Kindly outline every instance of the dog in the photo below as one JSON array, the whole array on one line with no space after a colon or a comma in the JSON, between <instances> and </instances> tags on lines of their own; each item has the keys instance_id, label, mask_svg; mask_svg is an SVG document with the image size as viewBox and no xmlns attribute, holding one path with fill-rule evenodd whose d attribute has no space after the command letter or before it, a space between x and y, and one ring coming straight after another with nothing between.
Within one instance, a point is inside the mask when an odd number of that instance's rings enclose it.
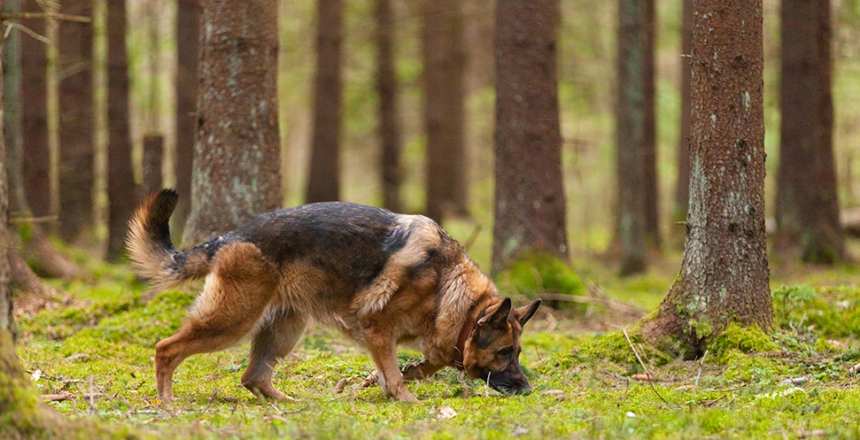
<instances>
[{"instance_id":1,"label":"dog","mask_svg":"<svg viewBox=\"0 0 860 440\"><path fill-rule=\"evenodd\" d=\"M311 320L337 329L371 353L380 385L388 397L401 401L418 402L403 382L430 377L444 367L453 367L505 394L528 393L531 388L519 362L521 331L540 305L540 299L520 308L512 308L510 298L501 298L495 285L467 256L461 245L426 216L395 214L384 209L343 202L316 203L262 214L239 228L181 253L171 243L168 221L179 199L175 190L165 189L148 196L131 219L127 247L135 271L158 288L174 287L188 280L205 278L204 288L188 312L186 320L174 335L157 343L155 359L158 399L173 402L172 375L181 362L192 355L225 349L250 335L252 342L248 365L241 379L242 385L255 394L274 399L289 398L271 384L274 366L292 350ZM400 369L397 357L397 344L417 341L425 359Z\"/></svg>"}]
</instances>

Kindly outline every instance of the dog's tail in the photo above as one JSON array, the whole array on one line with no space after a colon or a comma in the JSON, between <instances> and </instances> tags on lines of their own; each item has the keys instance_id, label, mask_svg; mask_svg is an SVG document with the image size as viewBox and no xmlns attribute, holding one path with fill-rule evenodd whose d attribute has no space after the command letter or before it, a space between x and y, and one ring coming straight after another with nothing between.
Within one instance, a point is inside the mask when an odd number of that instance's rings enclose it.
<instances>
[{"instance_id":1,"label":"dog's tail","mask_svg":"<svg viewBox=\"0 0 860 440\"><path fill-rule=\"evenodd\" d=\"M210 264L205 252L197 248L184 252L177 251L171 242L169 227L169 219L178 202L178 195L173 189L164 189L147 196L130 221L130 231L126 240L126 244L135 272L144 278L148 278L151 284L157 288L175 287L185 281L204 277L210 271Z\"/></svg>"}]
</instances>

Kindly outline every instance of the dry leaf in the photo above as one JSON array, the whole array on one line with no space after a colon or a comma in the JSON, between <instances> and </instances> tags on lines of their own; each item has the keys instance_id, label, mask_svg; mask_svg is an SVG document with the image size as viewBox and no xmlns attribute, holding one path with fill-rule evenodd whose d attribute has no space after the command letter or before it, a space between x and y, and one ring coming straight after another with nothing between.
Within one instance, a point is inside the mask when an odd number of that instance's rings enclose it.
<instances>
[{"instance_id":1,"label":"dry leaf","mask_svg":"<svg viewBox=\"0 0 860 440\"><path fill-rule=\"evenodd\" d=\"M457 415L456 411L449 407L441 407L438 409L438 413L436 417L439 419L449 419L454 417Z\"/></svg>"}]
</instances>

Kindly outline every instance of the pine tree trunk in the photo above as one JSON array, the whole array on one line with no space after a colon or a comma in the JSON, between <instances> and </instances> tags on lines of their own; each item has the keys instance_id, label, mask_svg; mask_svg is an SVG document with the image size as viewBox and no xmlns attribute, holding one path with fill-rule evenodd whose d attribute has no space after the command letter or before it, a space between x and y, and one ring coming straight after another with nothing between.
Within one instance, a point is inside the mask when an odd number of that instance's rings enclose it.
<instances>
[{"instance_id":1,"label":"pine tree trunk","mask_svg":"<svg viewBox=\"0 0 860 440\"><path fill-rule=\"evenodd\" d=\"M144 136L143 140L142 187L141 196L143 197L155 191L162 189L162 167L164 147L164 137L160 135L151 134Z\"/></svg>"},{"instance_id":2,"label":"pine tree trunk","mask_svg":"<svg viewBox=\"0 0 860 440\"><path fill-rule=\"evenodd\" d=\"M692 48L692 40L693 0L683 0L681 50L680 120L677 165L678 174L676 183L673 216L673 222L682 222L686 220L687 216L689 198L690 160L691 105L691 60L690 55ZM673 236L681 236L680 232L676 232L685 230L672 225Z\"/></svg>"},{"instance_id":3,"label":"pine tree trunk","mask_svg":"<svg viewBox=\"0 0 860 440\"><path fill-rule=\"evenodd\" d=\"M22 72L21 97L23 105L23 174L27 201L32 215L40 217L50 215L50 182L48 178L50 169L47 122L47 47L45 43L36 39L29 35L23 35L21 39L22 61ZM46 26L43 18L22 20L22 24L37 34L44 35ZM44 12L35 1L24 1L22 11L27 12Z\"/></svg>"},{"instance_id":4,"label":"pine tree trunk","mask_svg":"<svg viewBox=\"0 0 860 440\"><path fill-rule=\"evenodd\" d=\"M745 326L757 325L765 331L770 330L772 323L772 305L768 282L767 248L764 221L764 188L765 166L763 106L762 0L699 0L694 3L692 65L693 69L691 154L693 172L690 183L690 205L687 227L688 234L680 273L660 307L656 316L644 323L643 334L648 340L675 347L688 357L702 355L707 343L723 331L733 320Z\"/></svg>"},{"instance_id":5,"label":"pine tree trunk","mask_svg":"<svg viewBox=\"0 0 860 440\"><path fill-rule=\"evenodd\" d=\"M659 250L662 243L660 231L659 210L659 193L657 173L657 143L655 103L655 35L656 27L655 0L644 0L644 8L643 25L645 30L644 63L644 139L642 156L645 200L644 206L646 246Z\"/></svg>"},{"instance_id":6,"label":"pine tree trunk","mask_svg":"<svg viewBox=\"0 0 860 440\"><path fill-rule=\"evenodd\" d=\"M10 212L22 213L28 210L26 200L23 167L24 155L23 146L22 95L22 55L21 32L10 32L3 45L2 56L4 80L3 86L5 90L2 104L4 108L3 116L4 130L4 140L6 144L6 166L9 203ZM20 12L20 0L5 0L3 13L15 14Z\"/></svg>"},{"instance_id":7,"label":"pine tree trunk","mask_svg":"<svg viewBox=\"0 0 860 440\"><path fill-rule=\"evenodd\" d=\"M395 22L391 0L376 0L375 10L377 57L377 71L376 84L379 101L378 113L379 121L378 129L381 146L381 171L383 202L383 207L394 212L401 212L403 208L400 193L402 181L402 171L400 165L401 148L399 115L397 101L399 87L394 64L394 46Z\"/></svg>"},{"instance_id":8,"label":"pine tree trunk","mask_svg":"<svg viewBox=\"0 0 860 440\"><path fill-rule=\"evenodd\" d=\"M492 270L497 273L513 260L527 252L544 252L566 259L568 252L565 224L566 216L561 164L561 143L557 89L556 62L557 44L556 33L560 18L559 0L535 0L528 2L509 0L499 0L496 14L496 87L495 176L495 215Z\"/></svg>"},{"instance_id":9,"label":"pine tree trunk","mask_svg":"<svg viewBox=\"0 0 860 440\"><path fill-rule=\"evenodd\" d=\"M127 230L127 223L137 202L137 189L134 181L131 151L132 146L129 125L129 90L128 61L126 43L126 9L124 0L107 0L108 62L108 126L109 134L108 157L108 197L109 198L107 260L116 261L122 253Z\"/></svg>"},{"instance_id":10,"label":"pine tree trunk","mask_svg":"<svg viewBox=\"0 0 860 440\"><path fill-rule=\"evenodd\" d=\"M462 46L463 32L460 1L454 0L424 0L422 48L424 70L423 77L424 86L427 171L427 215L440 222L446 214L468 216L467 196L466 162L464 142L464 93L465 53Z\"/></svg>"},{"instance_id":11,"label":"pine tree trunk","mask_svg":"<svg viewBox=\"0 0 860 440\"><path fill-rule=\"evenodd\" d=\"M780 136L781 142L778 174L776 214L777 224L776 251L800 255L803 261L830 264L844 258L844 236L839 220L839 209L832 140L833 108L831 93L830 1L784 0L782 4L781 28L782 40L780 101L782 113Z\"/></svg>"},{"instance_id":12,"label":"pine tree trunk","mask_svg":"<svg viewBox=\"0 0 860 440\"><path fill-rule=\"evenodd\" d=\"M306 203L329 201L340 200L340 156L341 108L342 82L341 77L341 44L343 36L342 12L343 8L342 0L317 0L317 68L314 99L314 122L310 169L306 194Z\"/></svg>"},{"instance_id":13,"label":"pine tree trunk","mask_svg":"<svg viewBox=\"0 0 860 440\"><path fill-rule=\"evenodd\" d=\"M648 148L646 144L646 65L647 39L644 2L636 0L619 0L618 56L617 119L616 132L618 192L618 231L621 248L621 275L629 275L639 273L645 270L647 182Z\"/></svg>"},{"instance_id":14,"label":"pine tree trunk","mask_svg":"<svg viewBox=\"0 0 860 440\"><path fill-rule=\"evenodd\" d=\"M176 188L181 197L173 217L177 226L176 230L181 231L190 212L191 206L191 187L195 138L199 118L197 113L198 81L200 10L199 0L177 0L176 29L177 53L176 106L176 163L175 167L176 179Z\"/></svg>"},{"instance_id":15,"label":"pine tree trunk","mask_svg":"<svg viewBox=\"0 0 860 440\"><path fill-rule=\"evenodd\" d=\"M225 2L213 0L202 0L202 29L207 29L201 40L200 84L198 104L199 126L196 138L192 187L192 210L183 235L185 245L197 244L212 236L235 228L259 214L276 209L282 204L277 99L277 62L278 44L277 21L277 0L261 0L242 2Z\"/></svg>"},{"instance_id":16,"label":"pine tree trunk","mask_svg":"<svg viewBox=\"0 0 860 440\"><path fill-rule=\"evenodd\" d=\"M72 241L92 226L94 203L93 196L94 173L92 59L93 35L92 23L82 23L63 21L60 25L60 68L61 72L60 95L60 132L61 160L59 172L60 194L60 236L67 241ZM67 0L62 3L62 13L92 17L93 9L91 0Z\"/></svg>"}]
</instances>

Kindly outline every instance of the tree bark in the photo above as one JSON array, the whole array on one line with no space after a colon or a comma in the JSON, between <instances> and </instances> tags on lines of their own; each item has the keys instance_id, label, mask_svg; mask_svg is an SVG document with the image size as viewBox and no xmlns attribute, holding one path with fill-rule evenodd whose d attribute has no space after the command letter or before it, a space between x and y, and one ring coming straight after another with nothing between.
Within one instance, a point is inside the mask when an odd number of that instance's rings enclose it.
<instances>
[{"instance_id":1,"label":"tree bark","mask_svg":"<svg viewBox=\"0 0 860 440\"><path fill-rule=\"evenodd\" d=\"M22 61L22 73L21 96L22 102L27 104L23 106L23 174L27 201L32 215L40 217L50 215L50 181L47 177L50 172L47 117L47 45L31 36L24 34L21 39ZM21 20L22 24L37 34L44 35L46 27L43 18ZM24 12L44 12L35 1L25 1L22 8Z\"/></svg>"},{"instance_id":2,"label":"tree bark","mask_svg":"<svg viewBox=\"0 0 860 440\"><path fill-rule=\"evenodd\" d=\"M176 163L175 167L177 191L181 195L173 218L180 233L191 210L191 187L195 138L197 130L198 68L200 40L199 36L200 20L200 7L199 0L178 0L177 5L176 28L177 54L176 105Z\"/></svg>"},{"instance_id":3,"label":"tree bark","mask_svg":"<svg viewBox=\"0 0 860 440\"><path fill-rule=\"evenodd\" d=\"M317 0L317 67L314 100L314 124L311 151L311 159L306 196L306 203L340 200L340 152L342 84L341 77L341 44L343 37L342 0Z\"/></svg>"},{"instance_id":4,"label":"tree bark","mask_svg":"<svg viewBox=\"0 0 860 440\"><path fill-rule=\"evenodd\" d=\"M756 325L768 332L772 324L772 305L768 282L768 269L764 214L764 188L765 166L763 106L762 0L695 0L694 5L692 64L692 115L690 205L687 227L688 234L680 273L660 307L656 316L643 324L643 334L648 340L676 347L687 357L702 355L707 342L719 335L733 320L745 326Z\"/></svg>"},{"instance_id":5,"label":"tree bark","mask_svg":"<svg viewBox=\"0 0 860 440\"><path fill-rule=\"evenodd\" d=\"M26 199L23 166L24 160L22 106L22 53L21 32L10 32L3 45L2 56L4 80L3 86L5 90L3 97L3 106L4 140L6 144L6 166L9 203L10 212L21 214L29 211ZM4 4L3 12L12 14L21 12L19 0L6 0Z\"/></svg>"},{"instance_id":6,"label":"tree bark","mask_svg":"<svg viewBox=\"0 0 860 440\"><path fill-rule=\"evenodd\" d=\"M618 57L617 118L616 129L618 196L618 231L621 250L621 275L630 275L642 272L647 268L645 260L648 186L646 182L649 150L646 137L646 56L648 39L645 23L645 3L637 0L619 0Z\"/></svg>"},{"instance_id":7,"label":"tree bark","mask_svg":"<svg viewBox=\"0 0 860 440\"><path fill-rule=\"evenodd\" d=\"M644 8L643 25L645 33L644 62L644 110L644 141L643 145L644 189L645 201L644 206L646 247L659 250L662 243L660 231L659 210L659 193L657 173L657 144L655 98L655 63L656 25L655 0L644 0Z\"/></svg>"},{"instance_id":8,"label":"tree bark","mask_svg":"<svg viewBox=\"0 0 860 440\"><path fill-rule=\"evenodd\" d=\"M155 191L162 189L162 172L163 150L164 139L162 135L151 134L144 137L143 142L143 176L142 195L143 197Z\"/></svg>"},{"instance_id":9,"label":"tree bark","mask_svg":"<svg viewBox=\"0 0 860 440\"><path fill-rule=\"evenodd\" d=\"M60 125L61 160L59 172L60 194L60 236L67 241L72 241L92 226L94 201L92 196L94 180L93 115L92 62L93 32L92 23L82 23L63 21L60 25ZM91 0L68 0L63 2L61 12L66 14L92 17L93 9Z\"/></svg>"},{"instance_id":10,"label":"tree bark","mask_svg":"<svg viewBox=\"0 0 860 440\"><path fill-rule=\"evenodd\" d=\"M273 0L257 0L241 2L225 2L213 0L202 0L202 34L201 42L200 85L198 102L199 122L195 145L192 184L192 210L183 235L183 242L188 245L197 244L214 235L236 228L256 215L276 209L282 204L277 99L277 2Z\"/></svg>"},{"instance_id":11,"label":"tree bark","mask_svg":"<svg viewBox=\"0 0 860 440\"><path fill-rule=\"evenodd\" d=\"M496 56L495 202L495 215L492 271L497 272L525 252L545 252L567 260L568 252L565 224L566 216L561 164L561 143L557 89L556 56L557 46L556 33L560 18L560 6L558 0L537 0L526 2L511 0L500 0L497 7L495 32Z\"/></svg>"},{"instance_id":12,"label":"tree bark","mask_svg":"<svg viewBox=\"0 0 860 440\"><path fill-rule=\"evenodd\" d=\"M116 261L123 251L128 221L137 202L137 190L133 177L133 169L131 153L131 143L129 125L129 90L128 61L126 43L126 9L124 0L108 0L107 9L108 53L108 122L109 134L108 157L108 197L109 198L107 260Z\"/></svg>"},{"instance_id":13,"label":"tree bark","mask_svg":"<svg viewBox=\"0 0 860 440\"><path fill-rule=\"evenodd\" d=\"M424 70L423 74L424 92L427 170L426 177L427 215L440 223L447 213L456 216L468 216L467 196L466 159L464 141L464 104L465 52L463 46L463 31L460 2L456 0L423 0L423 20L422 51Z\"/></svg>"},{"instance_id":14,"label":"tree bark","mask_svg":"<svg viewBox=\"0 0 860 440\"><path fill-rule=\"evenodd\" d=\"M401 148L400 125L397 101L399 87L394 62L394 48L395 22L391 0L376 0L374 13L376 22L377 68L376 85L379 98L378 112L379 124L378 130L381 146L381 177L383 200L383 207L394 212L401 212L403 208L400 193L402 181L402 171L400 165Z\"/></svg>"},{"instance_id":15,"label":"tree bark","mask_svg":"<svg viewBox=\"0 0 860 440\"><path fill-rule=\"evenodd\" d=\"M776 217L777 222L776 251L799 255L804 261L829 264L844 258L844 236L839 220L839 208L833 148L833 107L831 93L830 0L783 0L781 18L781 76L780 99L782 117L780 129L781 142L777 186Z\"/></svg>"},{"instance_id":16,"label":"tree bark","mask_svg":"<svg viewBox=\"0 0 860 440\"><path fill-rule=\"evenodd\" d=\"M673 221L682 222L686 221L689 202L691 112L691 60L690 55L692 47L693 0L683 0L682 19L681 53L680 120L677 165L678 174L676 183L673 216ZM681 231L684 229L673 227L672 231ZM681 234L671 234L675 236Z\"/></svg>"}]
</instances>

